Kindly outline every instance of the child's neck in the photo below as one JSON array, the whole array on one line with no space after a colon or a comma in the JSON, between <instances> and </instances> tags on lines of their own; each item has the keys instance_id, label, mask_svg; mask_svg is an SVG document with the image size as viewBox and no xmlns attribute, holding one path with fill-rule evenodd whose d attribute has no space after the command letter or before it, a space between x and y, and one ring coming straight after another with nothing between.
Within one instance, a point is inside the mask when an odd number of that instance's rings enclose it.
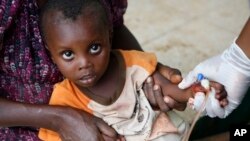
<instances>
[{"instance_id":1,"label":"child's neck","mask_svg":"<svg viewBox=\"0 0 250 141\"><path fill-rule=\"evenodd\" d=\"M82 88L81 91L82 91L89 97L95 101L101 104L105 105L109 105L115 102L118 98L119 97L123 87L125 80L126 79L122 79L121 74L121 63L119 62L117 56L112 53L111 53L110 57L110 61L107 70L102 77L95 86L90 87L86 88Z\"/></svg>"}]
</instances>

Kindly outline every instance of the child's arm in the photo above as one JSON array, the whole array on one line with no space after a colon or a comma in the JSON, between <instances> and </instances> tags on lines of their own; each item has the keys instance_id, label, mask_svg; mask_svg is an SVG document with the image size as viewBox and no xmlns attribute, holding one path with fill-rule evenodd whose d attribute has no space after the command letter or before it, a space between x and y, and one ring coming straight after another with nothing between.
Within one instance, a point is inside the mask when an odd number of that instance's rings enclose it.
<instances>
[{"instance_id":1,"label":"child's arm","mask_svg":"<svg viewBox=\"0 0 250 141\"><path fill-rule=\"evenodd\" d=\"M165 96L169 96L178 102L185 103L189 100L188 99L194 96L195 92L193 92L192 88L188 88L183 90L179 88L177 84L172 83L164 77L158 72L154 72L152 75L153 79L155 83L156 84L160 86L162 93Z\"/></svg>"}]
</instances>

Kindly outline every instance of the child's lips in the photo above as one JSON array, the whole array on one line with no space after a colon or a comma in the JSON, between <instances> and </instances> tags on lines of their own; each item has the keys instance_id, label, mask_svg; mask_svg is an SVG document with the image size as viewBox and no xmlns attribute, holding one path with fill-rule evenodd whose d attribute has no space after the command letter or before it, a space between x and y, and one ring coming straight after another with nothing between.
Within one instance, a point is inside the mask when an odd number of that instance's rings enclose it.
<instances>
[{"instance_id":1,"label":"child's lips","mask_svg":"<svg viewBox=\"0 0 250 141\"><path fill-rule=\"evenodd\" d=\"M89 84L93 82L95 80L96 76L96 75L93 74L90 74L82 76L79 80L84 84Z\"/></svg>"}]
</instances>

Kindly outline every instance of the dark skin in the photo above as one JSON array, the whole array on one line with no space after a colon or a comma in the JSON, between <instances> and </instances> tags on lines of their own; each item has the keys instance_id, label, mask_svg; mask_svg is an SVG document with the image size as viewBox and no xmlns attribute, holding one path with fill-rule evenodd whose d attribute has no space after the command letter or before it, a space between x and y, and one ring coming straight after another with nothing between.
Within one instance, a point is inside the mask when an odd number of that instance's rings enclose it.
<instances>
[{"instance_id":1,"label":"dark skin","mask_svg":"<svg viewBox=\"0 0 250 141\"><path fill-rule=\"evenodd\" d=\"M163 111L167 111L174 108L175 109L182 111L186 108L186 103L182 103L178 102L169 96L161 93L160 87L154 84L154 81L146 81L145 85L144 86L144 90L147 95L146 95L153 107L157 109L159 108ZM132 49L136 50L143 51L143 50L138 42L134 36L130 31L125 25L121 25L121 26L113 28L112 43L112 49L123 49L128 50ZM180 83L182 79L181 74L181 72L177 69L158 63L156 71L162 74L166 79L171 81L172 83L176 84ZM228 105L227 104L226 95L227 97L227 95L223 86L215 82L211 82L211 86L215 88L217 92L216 97L220 102L222 106ZM37 0L38 2L38 6L42 6L47 0ZM156 98L154 97L156 97L161 100L157 101L155 100ZM163 97L168 100L164 102ZM166 107L163 109L161 109L161 107Z\"/></svg>"},{"instance_id":2,"label":"dark skin","mask_svg":"<svg viewBox=\"0 0 250 141\"><path fill-rule=\"evenodd\" d=\"M243 51L247 56L249 59L250 57L250 42L249 38L250 32L250 18L249 18L241 32L237 40L236 41L236 42Z\"/></svg>"},{"instance_id":3,"label":"dark skin","mask_svg":"<svg viewBox=\"0 0 250 141\"><path fill-rule=\"evenodd\" d=\"M186 103L187 102L189 98L193 97L196 91L193 91L193 89L191 87L187 89L183 90L178 88L178 86L176 84L172 83L168 80L163 77L159 72L155 72L152 76L154 80L155 84L159 85L161 89L161 92L165 95L167 95L174 99L178 102L182 103ZM156 101L159 101L159 98L156 97ZM202 87L200 88L201 92L203 90Z\"/></svg>"},{"instance_id":4,"label":"dark skin","mask_svg":"<svg viewBox=\"0 0 250 141\"><path fill-rule=\"evenodd\" d=\"M143 50L137 40L127 27L125 25L121 25L121 26L113 28L112 43L112 49L118 49L131 50L131 49L135 50L144 51ZM153 89L154 85L153 81L144 84L144 90L148 95L146 96L150 95L149 100L149 101L154 107L158 109L160 107L167 107L164 109L160 109L166 111L169 109L171 109L184 110L186 107L186 103L179 103L170 97L166 95L164 96L168 99L167 103L163 101L163 99L164 95L161 93L160 89ZM164 77L172 82L172 83L177 84L182 81L181 73L178 69L172 68L168 66L158 63L157 67L157 71L161 73ZM43 5L47 0L37 0L38 7L42 7ZM161 99L159 103L156 102L154 97L159 97L159 99ZM218 88L219 91L224 90L223 85L219 85L222 87ZM227 96L223 94L219 94L221 98L225 98Z\"/></svg>"},{"instance_id":5,"label":"dark skin","mask_svg":"<svg viewBox=\"0 0 250 141\"><path fill-rule=\"evenodd\" d=\"M159 109L163 111L167 111L173 109L179 110L182 111L186 108L186 103L177 102L177 101L172 98L168 95L163 94L161 91L161 87L158 86L160 85L155 84L153 79L150 76L147 81L145 83L143 88L150 103L155 109ZM122 26L114 28L113 35L112 49L116 49L118 48L127 50L128 49L133 49L141 51L143 51L143 50L137 40L125 25L122 25ZM181 73L178 69L172 68L168 66L158 63L156 72L157 71L173 84L177 84L181 82L182 78ZM216 97L219 101L222 107L226 106L228 102L226 98L227 94L224 88L224 86L216 82L210 82L211 86L215 88L216 92ZM157 97L158 101L155 101ZM168 99L165 102L164 99ZM205 90L200 90L203 91Z\"/></svg>"},{"instance_id":6,"label":"dark skin","mask_svg":"<svg viewBox=\"0 0 250 141\"><path fill-rule=\"evenodd\" d=\"M31 104L22 104L22 103L7 101L9 100L0 99L1 115L0 125L3 127L20 126L24 126L43 127L57 132L65 137L64 139L66 140L68 136L72 137L70 140L76 141L80 139L88 140L93 141L104 141L103 136L98 132L100 131L107 136L112 137L116 137L116 132L111 128L105 128L106 124L100 119L92 116L85 112L68 107L56 106L37 105ZM89 124L86 127L86 123L91 123ZM93 137L93 132L96 133ZM75 126L80 124L81 126ZM85 134L81 134L84 132ZM91 136L87 136L90 134ZM16 110L9 110L14 109Z\"/></svg>"},{"instance_id":7,"label":"dark skin","mask_svg":"<svg viewBox=\"0 0 250 141\"><path fill-rule=\"evenodd\" d=\"M115 56L112 53L108 59L107 55L109 54L111 46L110 47L109 41L110 37L108 27L103 26L98 20L90 18L93 16L87 16L79 15L76 21L61 19L56 18L59 17L63 17L60 11L49 11L42 19L44 30L45 40L53 60L64 76L66 78L75 83L82 92L95 101L104 105L109 105L115 102L121 92L120 88L124 88L124 79L121 79L124 74L119 74L119 66L120 64ZM181 103L186 103L190 97L193 97L195 91L191 88L184 90L179 89L177 85L167 80L159 72L155 72L152 76L156 84L162 88L159 94L163 93L163 94L171 97ZM86 84L78 81L75 76L79 76L79 71L82 75L87 73L93 74L97 77ZM158 97L148 98L151 99L155 98L156 102L160 107L161 111L169 107L162 107L166 105L160 94ZM116 85L118 81L123 81L120 86ZM90 22L86 22L86 18ZM107 66L104 64L110 64ZM106 94L103 94L104 90Z\"/></svg>"},{"instance_id":8,"label":"dark skin","mask_svg":"<svg viewBox=\"0 0 250 141\"><path fill-rule=\"evenodd\" d=\"M62 135L69 135L73 137L71 140L76 141L114 141L120 139L114 129L110 127L102 120L89 114L84 111L77 110L73 108L67 107L46 105L24 104L26 103L15 102L1 98L0 99L0 126L4 127L19 126L30 126L39 128L41 127L53 130L60 133ZM135 39L129 31L130 30L122 30L126 27L124 25L115 29L114 28L113 42L118 45L114 45L119 47L118 43L124 44L129 40L133 40ZM131 45L127 45L136 48L137 50L138 44L133 45L136 42L131 42ZM125 40L115 41L117 40L116 36L123 37ZM46 1L39 0L39 5ZM76 128L75 124L80 126ZM53 120L57 118L59 120ZM74 122L72 125L72 120ZM120 42L124 41L125 43Z\"/></svg>"},{"instance_id":9,"label":"dark skin","mask_svg":"<svg viewBox=\"0 0 250 141\"><path fill-rule=\"evenodd\" d=\"M109 26L104 26L100 21L90 18L93 16L87 16L79 15L76 21L72 21L63 19L59 19L56 17L63 17L62 13L58 11L50 11L41 19L44 26L44 35L47 46L54 62L64 76L66 78L75 83L82 92L95 101L104 105L109 105L115 102L124 87L125 82L124 78L125 74L118 69L124 70L126 66L122 66L115 55L110 52L111 45L110 44ZM164 78L165 77L158 72L154 72L152 77L161 88L163 94L171 97L181 103L186 103L191 96L192 98L195 93L191 88L184 90L178 88L177 85ZM88 79L78 79L84 75L82 74L88 74ZM156 101L161 102L159 97L157 96ZM87 19L92 22L86 22ZM104 90L106 94L103 94Z\"/></svg>"},{"instance_id":10,"label":"dark skin","mask_svg":"<svg viewBox=\"0 0 250 141\"><path fill-rule=\"evenodd\" d=\"M102 19L97 16L93 18L93 10L85 10L81 12L85 14L77 16L76 20L65 19L59 17L64 17L61 11L50 10L43 16L41 21L43 28L44 38L49 51L54 62L64 76L66 78L72 82L87 96L95 101L104 105L109 105L115 102L120 95L125 83L125 79L126 72L119 70L123 70L126 68L118 60L116 55L110 52L111 47L109 27L108 24L104 24L98 19ZM155 83L161 86L163 95L168 95L182 103L186 103L190 97L193 97L194 93L191 88L183 90L179 89L177 85L172 83L163 77L159 72L155 72L152 77L155 81ZM66 141L70 135L66 135L62 133L59 136ZM156 98L157 103L161 102L163 98L157 97ZM78 129L77 127L83 125L73 125ZM53 104L64 104L62 103L50 103ZM97 11L95 14L98 15ZM162 105L164 105L163 101Z\"/></svg>"},{"instance_id":11,"label":"dark skin","mask_svg":"<svg viewBox=\"0 0 250 141\"><path fill-rule=\"evenodd\" d=\"M92 99L104 105L109 105L113 103L119 96L120 92L122 91L117 89L123 87L118 86L117 82L121 80L124 85L125 80L120 78L119 69L119 63L117 59L114 54L110 54L111 48L109 26L102 24L99 20L93 19L88 15L88 11L82 11L87 15L79 15L75 21L67 20L57 17L63 17L62 12L58 11L49 11L43 16L42 21L45 30L43 30L46 43L52 57L53 61L57 66L65 78L69 79L72 82L85 94ZM86 18L89 22L86 22ZM102 93L105 91L105 94Z\"/></svg>"},{"instance_id":12,"label":"dark skin","mask_svg":"<svg viewBox=\"0 0 250 141\"><path fill-rule=\"evenodd\" d=\"M26 126L41 127L50 129L66 135L68 134L73 136L72 140L78 141L82 140L91 141L114 140L118 139L116 132L100 119L88 114L88 113L71 108L67 107L29 104L14 102L4 99L0 98L0 110L1 108L0 117L0 126L6 127L15 126ZM137 49L141 47L137 42L134 37L126 27L123 25L114 29L113 42L113 47L120 47L120 45L127 44L127 46L131 46L132 48ZM168 67L165 69L159 67L158 70L168 79L172 81L173 80L177 83L181 81L181 76L179 72ZM145 83L146 91L154 97L162 96L162 95L159 89L152 89L155 83ZM170 102L168 104L164 103L167 107L173 108L177 105L175 101L170 98ZM40 6L47 0L38 0L38 5ZM71 125L80 125L76 132L71 132L75 130L75 128L75 127ZM155 106L158 107L163 107L161 106L156 106L160 104L156 103ZM123 39L118 40L118 36L119 38L123 37ZM71 124L73 120L75 124ZM14 108L16 110L10 110ZM59 120L53 120L57 118ZM126 42L130 40L131 42ZM127 43L132 43L128 45ZM155 101L150 99L149 99L151 101Z\"/></svg>"},{"instance_id":13,"label":"dark skin","mask_svg":"<svg viewBox=\"0 0 250 141\"><path fill-rule=\"evenodd\" d=\"M172 109L173 108L177 110L181 111L185 110L186 106L186 103L183 103L183 99L182 101L180 96L178 99L179 95L173 95L169 93L166 93L162 92L161 87L158 82L156 83L154 82L158 80L155 80L151 77L149 77L144 84L144 89L146 96L150 102L150 103L155 109L159 109L163 111L168 111ZM167 81L172 85L176 85L182 80L181 75L177 75L179 71L173 68L167 67L166 66L164 71L165 72L157 71L166 78L167 78L164 83L167 83ZM227 106L228 102L226 98L227 97L227 93L224 88L224 86L216 82L211 81L213 82L210 82L211 87L215 88L216 92L215 98L219 100L219 102L222 107ZM199 91L205 92L206 91L205 89L201 87L197 87L196 92ZM160 69L164 67L165 66L162 67L158 67L158 71ZM190 97L190 93L185 96ZM166 70L168 70L169 68L169 72L165 71ZM187 98L184 98L184 102L185 100ZM177 99L174 98L176 97Z\"/></svg>"}]
</instances>

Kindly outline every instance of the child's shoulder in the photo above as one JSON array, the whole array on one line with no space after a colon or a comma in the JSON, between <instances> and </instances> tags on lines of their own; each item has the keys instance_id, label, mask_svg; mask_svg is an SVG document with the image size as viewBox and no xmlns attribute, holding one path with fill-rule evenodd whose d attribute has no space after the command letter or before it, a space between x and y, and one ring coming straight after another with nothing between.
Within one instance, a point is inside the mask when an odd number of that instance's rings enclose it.
<instances>
[{"instance_id":1,"label":"child's shoulder","mask_svg":"<svg viewBox=\"0 0 250 141\"><path fill-rule=\"evenodd\" d=\"M116 49L118 50L114 50L114 52L118 52L124 56L126 57L127 56L137 56L135 57L140 56L155 56L155 54L151 52L147 52L136 50L128 50Z\"/></svg>"},{"instance_id":2,"label":"child's shoulder","mask_svg":"<svg viewBox=\"0 0 250 141\"><path fill-rule=\"evenodd\" d=\"M154 53L146 52L135 50L114 50L113 52L116 54L120 54L125 62L126 66L139 65L143 65L143 66L147 64L147 65L151 65L156 66L157 62L157 59L155 54Z\"/></svg>"},{"instance_id":3,"label":"child's shoulder","mask_svg":"<svg viewBox=\"0 0 250 141\"><path fill-rule=\"evenodd\" d=\"M59 82L54 85L54 90L55 88L57 89L61 89L64 88L62 89L72 90L74 86L73 85L71 81L67 79L62 80L64 81Z\"/></svg>"}]
</instances>

